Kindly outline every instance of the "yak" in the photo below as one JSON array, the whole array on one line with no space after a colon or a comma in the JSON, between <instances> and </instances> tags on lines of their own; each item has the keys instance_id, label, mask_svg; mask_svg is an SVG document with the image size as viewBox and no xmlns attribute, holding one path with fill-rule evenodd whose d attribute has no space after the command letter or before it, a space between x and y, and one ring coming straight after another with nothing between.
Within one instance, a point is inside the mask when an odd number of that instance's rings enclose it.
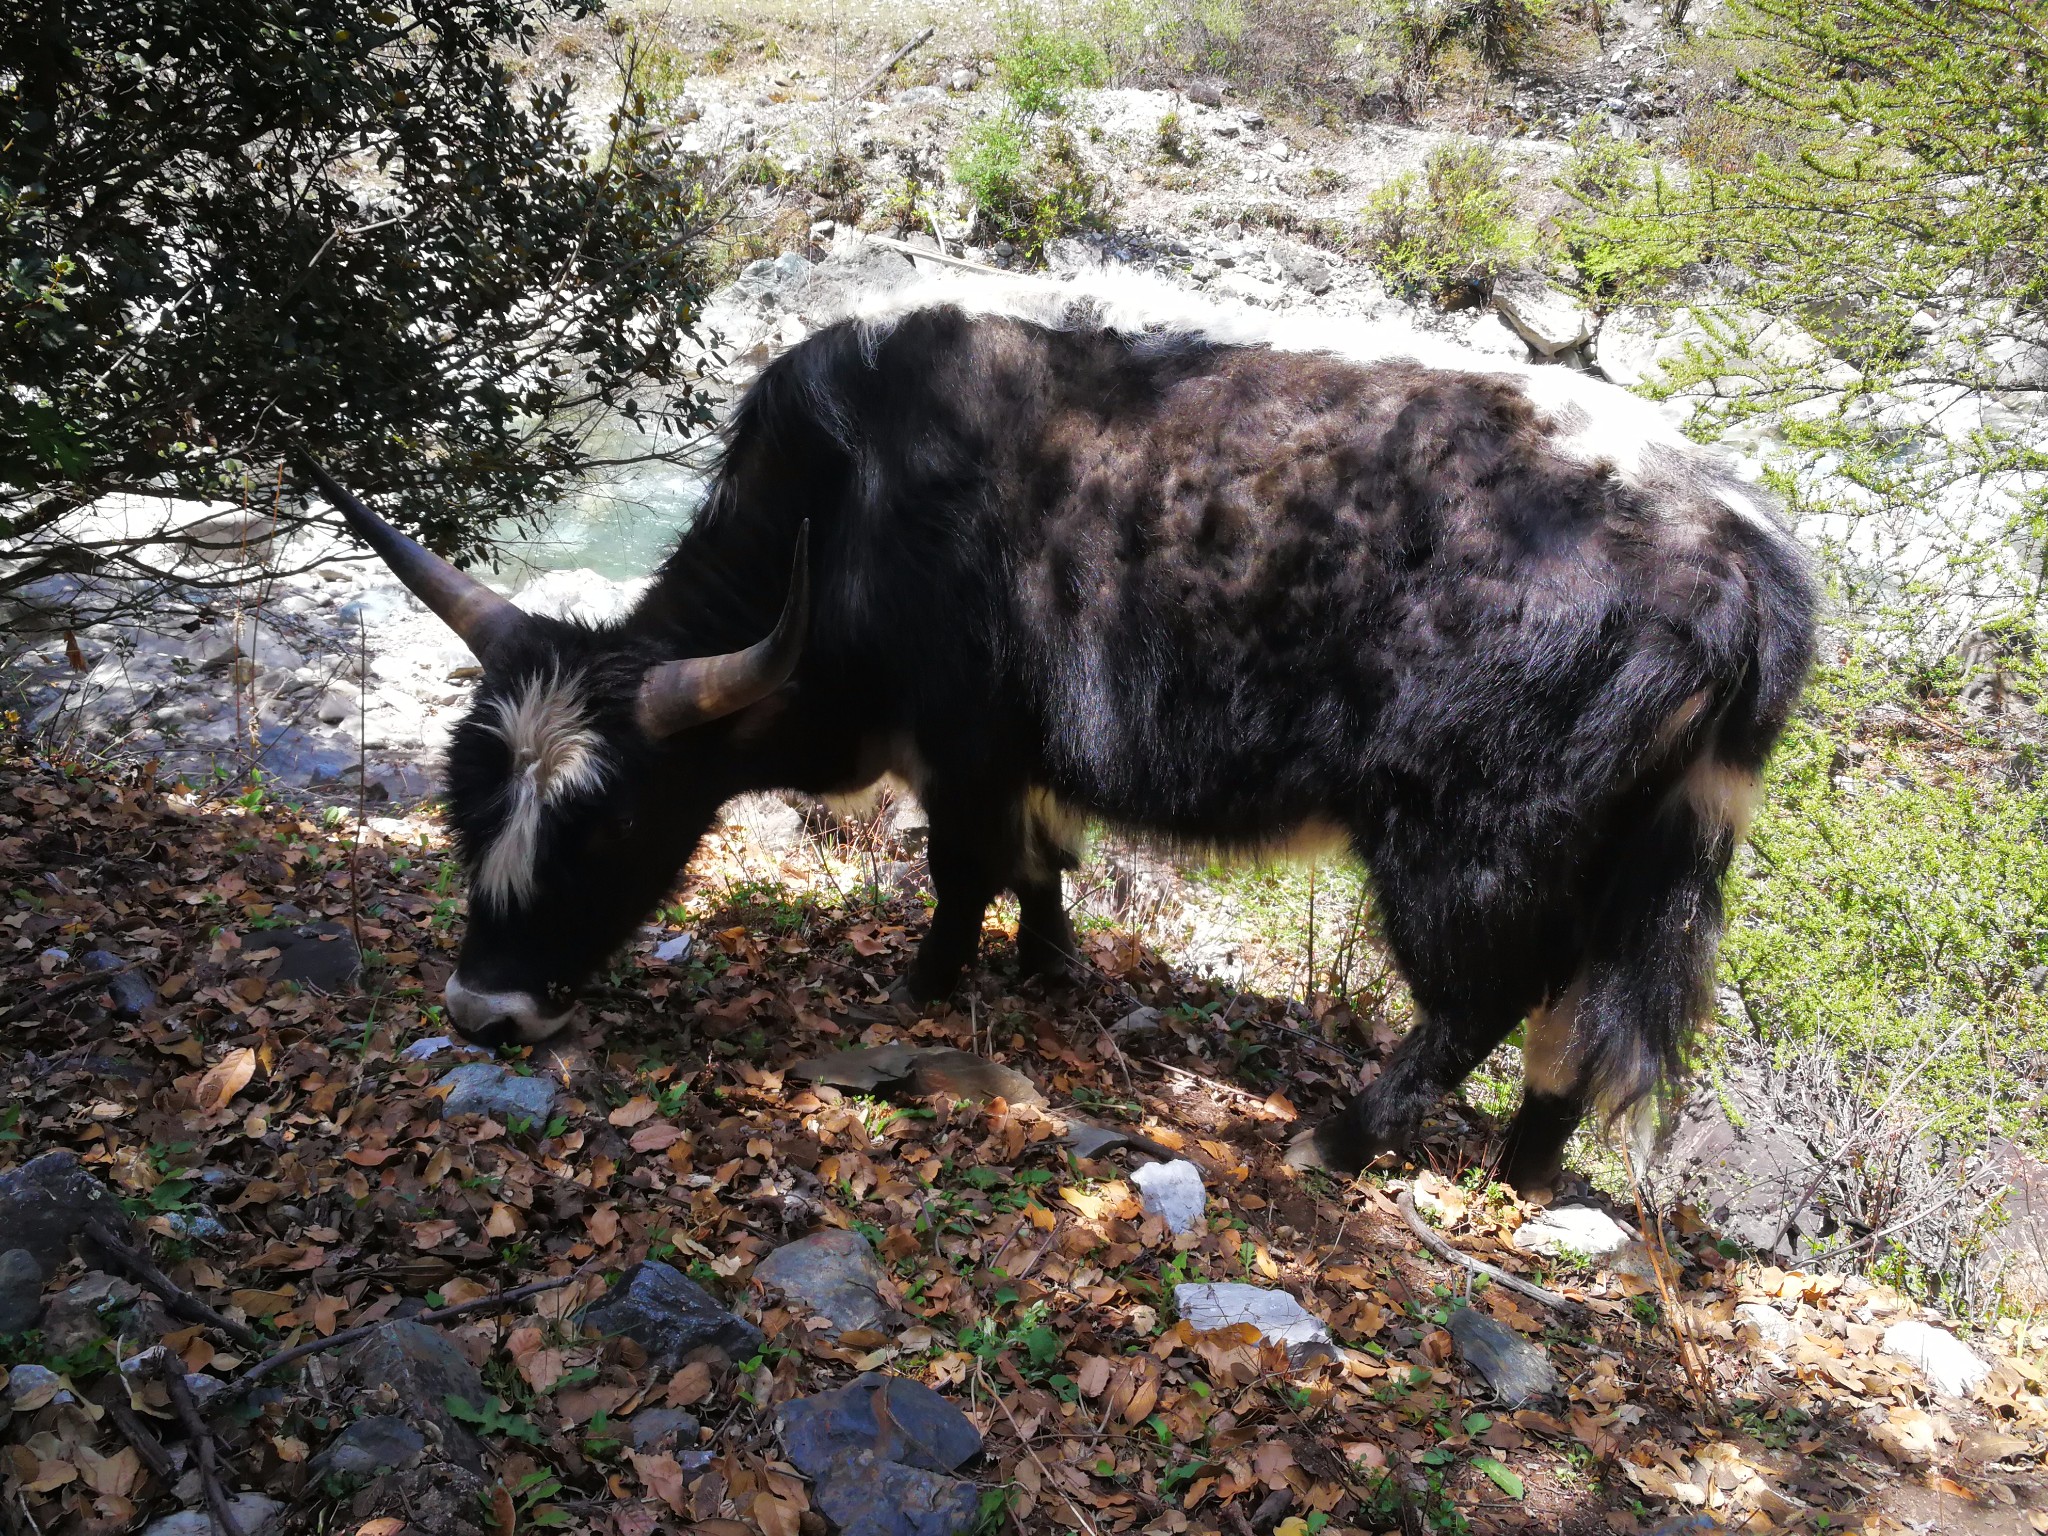
<instances>
[{"instance_id":1,"label":"yak","mask_svg":"<svg viewBox=\"0 0 2048 1536\"><path fill-rule=\"evenodd\" d=\"M1423 334L1308 316L1255 321L1147 295L980 279L821 328L767 366L733 409L707 499L642 599L617 622L587 626L530 615L391 527L316 467L316 484L401 578L479 657L483 679L449 746L445 803L471 896L446 1011L460 1033L483 1044L545 1039L574 1016L576 991L670 890L723 803L746 790L847 794L894 773L927 809L934 913L905 980L920 1001L944 996L975 958L990 900L1014 891L1022 967L1057 976L1076 958L1061 888L1086 820L1254 854L1308 835L1339 834L1368 869L1380 929L1414 1001L1415 1022L1378 1076L1345 1109L1295 1138L1291 1161L1350 1171L1408 1142L1428 1109L1525 1022L1526 1089L1496 1167L1524 1192L1552 1186L1569 1136L1590 1111L1616 1117L1677 1079L1710 994L1725 872L1811 658L1816 596L1800 547L1757 493L1635 397L1582 373L1466 353Z\"/></svg>"}]
</instances>

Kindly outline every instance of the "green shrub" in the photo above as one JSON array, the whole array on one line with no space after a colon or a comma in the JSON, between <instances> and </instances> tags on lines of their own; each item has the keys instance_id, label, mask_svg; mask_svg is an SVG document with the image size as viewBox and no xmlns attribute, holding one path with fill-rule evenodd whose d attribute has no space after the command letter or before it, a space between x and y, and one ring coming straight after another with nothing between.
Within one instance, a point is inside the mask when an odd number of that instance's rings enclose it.
<instances>
[{"instance_id":1,"label":"green shrub","mask_svg":"<svg viewBox=\"0 0 2048 1536\"><path fill-rule=\"evenodd\" d=\"M1100 182L1087 170L1071 133L1056 124L1035 143L1032 125L1013 111L977 123L965 134L950 163L953 175L969 192L992 237L1012 243L1028 263L1042 262L1046 245L1059 236L1100 225L1105 197Z\"/></svg>"},{"instance_id":2,"label":"green shrub","mask_svg":"<svg viewBox=\"0 0 2048 1536\"><path fill-rule=\"evenodd\" d=\"M1666 289L1681 272L1700 258L1698 243L1688 222L1672 217L1679 200L1660 162L1635 143L1610 136L1597 120L1574 139L1575 152L1555 184L1579 205L1557 221L1550 243L1583 295L1599 307L1643 301Z\"/></svg>"},{"instance_id":3,"label":"green shrub","mask_svg":"<svg viewBox=\"0 0 2048 1536\"><path fill-rule=\"evenodd\" d=\"M1760 814L1728 888L1729 917L1722 967L1760 1041L1780 1057L1819 1046L1849 1072L1848 1096L1868 1106L1891 1102L1923 1127L1924 1143L1982 1147L1988 1127L2040 1150L2048 1149L2048 1004L2028 975L2048 960L2048 791L2026 774L1970 773L1965 755L1927 751L1889 665L1861 653L1815 677L1802 712L1774 757Z\"/></svg>"},{"instance_id":4,"label":"green shrub","mask_svg":"<svg viewBox=\"0 0 2048 1536\"><path fill-rule=\"evenodd\" d=\"M1160 158L1180 164L1192 164L1200 158L1200 144L1189 136L1180 114L1176 111L1169 111L1161 117L1157 126L1155 140Z\"/></svg>"},{"instance_id":5,"label":"green shrub","mask_svg":"<svg viewBox=\"0 0 2048 1536\"><path fill-rule=\"evenodd\" d=\"M1528 254L1533 236L1515 215L1514 199L1497 152L1489 144L1443 145L1431 152L1421 176L1405 172L1375 194L1364 212L1363 242L1367 257L1397 288L1450 300L1475 288L1483 290Z\"/></svg>"},{"instance_id":6,"label":"green shrub","mask_svg":"<svg viewBox=\"0 0 2048 1536\"><path fill-rule=\"evenodd\" d=\"M1033 8L1019 6L1006 18L1001 31L1002 51L996 59L996 75L1019 111L1028 115L1059 116L1067 110L1073 89L1105 85L1109 77L1109 59L1100 44L1082 33L1044 26Z\"/></svg>"}]
</instances>

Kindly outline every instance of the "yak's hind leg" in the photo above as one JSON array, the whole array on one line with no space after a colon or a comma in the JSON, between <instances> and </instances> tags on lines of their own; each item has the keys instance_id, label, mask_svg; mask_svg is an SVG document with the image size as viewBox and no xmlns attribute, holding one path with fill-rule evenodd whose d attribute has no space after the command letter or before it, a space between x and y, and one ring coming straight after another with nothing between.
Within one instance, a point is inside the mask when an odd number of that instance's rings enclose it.
<instances>
[{"instance_id":1,"label":"yak's hind leg","mask_svg":"<svg viewBox=\"0 0 2048 1536\"><path fill-rule=\"evenodd\" d=\"M1022 859L1012 884L1019 906L1017 945L1021 973L1055 984L1073 979L1078 965L1078 950L1065 907L1062 875L1080 864L1084 819L1042 790L1032 790L1025 798Z\"/></svg>"},{"instance_id":2,"label":"yak's hind leg","mask_svg":"<svg viewBox=\"0 0 2048 1536\"><path fill-rule=\"evenodd\" d=\"M1525 1196L1553 1190L1562 1174L1564 1149L1586 1114L1590 1105L1573 1058L1572 1043L1577 1013L1585 991L1582 978L1557 999L1531 1012L1524 1038L1525 1087L1522 1101L1506 1132L1495 1164L1497 1177Z\"/></svg>"}]
</instances>

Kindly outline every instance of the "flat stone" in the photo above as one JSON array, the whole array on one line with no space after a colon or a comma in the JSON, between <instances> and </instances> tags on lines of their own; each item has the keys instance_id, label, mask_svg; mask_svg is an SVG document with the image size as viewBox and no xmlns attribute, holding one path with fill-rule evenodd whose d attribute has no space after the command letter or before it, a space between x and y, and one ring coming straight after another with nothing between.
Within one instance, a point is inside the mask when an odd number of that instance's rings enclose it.
<instances>
[{"instance_id":1,"label":"flat stone","mask_svg":"<svg viewBox=\"0 0 2048 1536\"><path fill-rule=\"evenodd\" d=\"M638 1411L625 1423L629 1441L633 1449L645 1453L656 1453L696 1447L701 1426L697 1417L682 1409L655 1408Z\"/></svg>"},{"instance_id":2,"label":"flat stone","mask_svg":"<svg viewBox=\"0 0 2048 1536\"><path fill-rule=\"evenodd\" d=\"M813 1503L838 1529L841 1536L957 1536L973 1527L979 1516L980 1492L973 1483L878 1457L872 1449L839 1452L817 1477Z\"/></svg>"},{"instance_id":3,"label":"flat stone","mask_svg":"<svg viewBox=\"0 0 2048 1536\"><path fill-rule=\"evenodd\" d=\"M1121 1127L1108 1127L1068 1115L1061 1140L1080 1158L1093 1158L1113 1149L1128 1147L1165 1161L1173 1160L1175 1152L1163 1144L1140 1133Z\"/></svg>"},{"instance_id":4,"label":"flat stone","mask_svg":"<svg viewBox=\"0 0 2048 1536\"><path fill-rule=\"evenodd\" d=\"M1577 349L1592 339L1596 324L1591 314L1571 296L1541 283L1505 285L1493 294L1494 309L1530 348L1546 358L1556 358Z\"/></svg>"},{"instance_id":5,"label":"flat stone","mask_svg":"<svg viewBox=\"0 0 2048 1536\"><path fill-rule=\"evenodd\" d=\"M834 1229L821 1231L774 1250L755 1267L754 1279L776 1288L810 1312L830 1319L832 1335L843 1331L882 1328L894 1320L894 1312L882 1299L879 1290L887 1277L868 1239L858 1232Z\"/></svg>"},{"instance_id":6,"label":"flat stone","mask_svg":"<svg viewBox=\"0 0 2048 1536\"><path fill-rule=\"evenodd\" d=\"M23 1363L11 1367L5 1386L0 1389L0 1402L13 1412L27 1412L54 1402L69 1403L75 1401L73 1394L63 1387L63 1377L41 1364Z\"/></svg>"},{"instance_id":7,"label":"flat stone","mask_svg":"<svg viewBox=\"0 0 2048 1536\"><path fill-rule=\"evenodd\" d=\"M1549 1208L1517 1229L1512 1240L1516 1248L1553 1258L1573 1256L1597 1263L1624 1249L1631 1241L1630 1237L1609 1214L1587 1205Z\"/></svg>"},{"instance_id":8,"label":"flat stone","mask_svg":"<svg viewBox=\"0 0 2048 1536\"><path fill-rule=\"evenodd\" d=\"M537 1126L546 1123L559 1098L559 1089L551 1078L519 1075L500 1063L472 1061L452 1069L436 1083L449 1089L442 1108L443 1117L465 1114L484 1114L501 1121L517 1115Z\"/></svg>"},{"instance_id":9,"label":"flat stone","mask_svg":"<svg viewBox=\"0 0 2048 1536\"><path fill-rule=\"evenodd\" d=\"M481 1409L490 1398L477 1369L454 1343L431 1326L408 1320L388 1324L352 1348L345 1357L345 1371L360 1403L379 1412L403 1415L440 1447L445 1458L472 1468L482 1467L483 1449L470 1429L445 1406L451 1396Z\"/></svg>"},{"instance_id":10,"label":"flat stone","mask_svg":"<svg viewBox=\"0 0 2048 1536\"><path fill-rule=\"evenodd\" d=\"M228 1512L243 1536L260 1536L279 1527L286 1506L280 1501L258 1493L233 1494L228 1500ZM224 1536L208 1511L204 1507L184 1510L157 1520L144 1528L143 1536Z\"/></svg>"},{"instance_id":11,"label":"flat stone","mask_svg":"<svg viewBox=\"0 0 2048 1536\"><path fill-rule=\"evenodd\" d=\"M401 1053L401 1059L410 1062L424 1061L455 1047L456 1042L450 1036L429 1036L412 1042Z\"/></svg>"},{"instance_id":12,"label":"flat stone","mask_svg":"<svg viewBox=\"0 0 2048 1536\"><path fill-rule=\"evenodd\" d=\"M1990 1373L1992 1367L1951 1332L1920 1321L1907 1320L1892 1324L1881 1339L1882 1352L1907 1360L1919 1368L1933 1390L1942 1396L1967 1397Z\"/></svg>"},{"instance_id":13,"label":"flat stone","mask_svg":"<svg viewBox=\"0 0 2048 1536\"><path fill-rule=\"evenodd\" d=\"M901 1090L920 1096L943 1096L976 1101L1001 1098L1011 1103L1042 1105L1045 1097L1031 1080L1015 1070L964 1051L941 1048L919 1048L896 1044L843 1050L798 1062L786 1070L791 1077L866 1092Z\"/></svg>"},{"instance_id":14,"label":"flat stone","mask_svg":"<svg viewBox=\"0 0 2048 1536\"><path fill-rule=\"evenodd\" d=\"M602 1334L630 1337L643 1349L656 1376L673 1373L693 1351L710 1346L720 1349L731 1359L744 1361L760 1351L765 1338L757 1327L727 1310L699 1286L668 1264L649 1259L627 1269L606 1293L579 1314L583 1325Z\"/></svg>"},{"instance_id":15,"label":"flat stone","mask_svg":"<svg viewBox=\"0 0 2048 1536\"><path fill-rule=\"evenodd\" d=\"M1223 86L1215 80L1202 79L1190 82L1183 93L1189 102L1214 109L1220 109L1224 102Z\"/></svg>"},{"instance_id":16,"label":"flat stone","mask_svg":"<svg viewBox=\"0 0 2048 1536\"><path fill-rule=\"evenodd\" d=\"M1734 1310L1734 1321L1738 1331L1746 1333L1759 1346L1774 1350L1784 1350L1796 1345L1802 1335L1799 1325L1775 1308L1760 1302L1742 1302Z\"/></svg>"},{"instance_id":17,"label":"flat stone","mask_svg":"<svg viewBox=\"0 0 2048 1536\"><path fill-rule=\"evenodd\" d=\"M111 1193L83 1168L74 1152L67 1149L48 1152L0 1176L0 1228L10 1248L25 1251L33 1258L45 1280L64 1263L89 1222L97 1220L116 1233L127 1234L131 1228L125 1213Z\"/></svg>"},{"instance_id":18,"label":"flat stone","mask_svg":"<svg viewBox=\"0 0 2048 1536\"><path fill-rule=\"evenodd\" d=\"M1555 1368L1541 1349L1489 1315L1470 1307L1459 1307L1450 1312L1447 1325L1461 1357L1486 1381L1503 1403L1518 1408L1555 1395L1560 1384Z\"/></svg>"},{"instance_id":19,"label":"flat stone","mask_svg":"<svg viewBox=\"0 0 2048 1536\"><path fill-rule=\"evenodd\" d=\"M104 1338L120 1336L153 1344L170 1323L159 1302L132 1282L95 1270L76 1281L47 1302L42 1326L46 1346L56 1354L73 1354Z\"/></svg>"},{"instance_id":20,"label":"flat stone","mask_svg":"<svg viewBox=\"0 0 2048 1536\"><path fill-rule=\"evenodd\" d=\"M956 1406L920 1382L876 1373L862 1376L844 1387L785 1403L776 1411L775 1430L791 1463L807 1476L821 1477L832 1458L851 1449L873 1449L883 1458L934 1472L951 1472L980 1451L982 1435Z\"/></svg>"},{"instance_id":21,"label":"flat stone","mask_svg":"<svg viewBox=\"0 0 2048 1536\"><path fill-rule=\"evenodd\" d=\"M1113 1037L1120 1039L1141 1037L1161 1032L1165 1027L1163 1015L1159 1008L1147 1005L1136 1008L1126 1014L1111 1026L1110 1032Z\"/></svg>"},{"instance_id":22,"label":"flat stone","mask_svg":"<svg viewBox=\"0 0 2048 1536\"><path fill-rule=\"evenodd\" d=\"M1160 1216L1170 1232L1177 1235L1203 1229L1206 1206L1206 1192L1199 1168L1184 1158L1148 1164L1133 1170L1129 1181L1138 1189L1141 1205L1148 1214Z\"/></svg>"},{"instance_id":23,"label":"flat stone","mask_svg":"<svg viewBox=\"0 0 2048 1536\"><path fill-rule=\"evenodd\" d=\"M653 958L666 964L676 964L687 958L693 949L694 935L685 931L667 938L658 943L653 950Z\"/></svg>"},{"instance_id":24,"label":"flat stone","mask_svg":"<svg viewBox=\"0 0 2048 1536\"><path fill-rule=\"evenodd\" d=\"M263 968L266 979L276 984L291 983L310 991L333 995L350 989L361 969L361 955L349 930L342 924L322 921L262 936L279 948L280 954ZM262 942L252 939L251 948Z\"/></svg>"},{"instance_id":25,"label":"flat stone","mask_svg":"<svg viewBox=\"0 0 2048 1536\"><path fill-rule=\"evenodd\" d=\"M369 1416L350 1423L308 1466L312 1476L335 1475L348 1478L366 1479L408 1469L418 1463L426 1452L426 1440L422 1433L399 1414Z\"/></svg>"},{"instance_id":26,"label":"flat stone","mask_svg":"<svg viewBox=\"0 0 2048 1536\"><path fill-rule=\"evenodd\" d=\"M42 1288L43 1273L33 1254L25 1249L16 1248L0 1253L0 1336L21 1333L35 1327L43 1312Z\"/></svg>"},{"instance_id":27,"label":"flat stone","mask_svg":"<svg viewBox=\"0 0 2048 1536\"><path fill-rule=\"evenodd\" d=\"M1196 1332L1208 1332L1246 1323L1257 1329L1265 1342L1286 1345L1291 1360L1298 1365L1313 1357L1334 1355L1334 1340L1325 1324L1288 1293L1237 1282L1177 1284L1174 1293L1178 1313Z\"/></svg>"}]
</instances>

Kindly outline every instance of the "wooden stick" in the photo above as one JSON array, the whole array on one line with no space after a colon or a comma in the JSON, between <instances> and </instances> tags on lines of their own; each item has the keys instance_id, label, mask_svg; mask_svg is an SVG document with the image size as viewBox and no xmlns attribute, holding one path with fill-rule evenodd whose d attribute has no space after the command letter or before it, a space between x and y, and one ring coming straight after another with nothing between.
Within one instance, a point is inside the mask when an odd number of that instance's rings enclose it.
<instances>
[{"instance_id":1,"label":"wooden stick","mask_svg":"<svg viewBox=\"0 0 2048 1536\"><path fill-rule=\"evenodd\" d=\"M36 994L0 1013L0 1025L10 1024L44 1007L106 983L136 967L133 961L102 971L96 971Z\"/></svg>"},{"instance_id":2,"label":"wooden stick","mask_svg":"<svg viewBox=\"0 0 2048 1536\"><path fill-rule=\"evenodd\" d=\"M1676 1342L1681 1366L1703 1415L1717 1425L1723 1421L1711 1390L1704 1358L1696 1359L1696 1347L1673 1296L1660 1259L1670 1257L1660 1222L1653 1225L1649 1218L1629 1147L1624 1143L1621 1148L1625 1169L1629 1176L1638 1212L1639 1226L1646 1238L1654 1238L1658 1252L1651 1257L1659 1294L1663 1303L1665 1320Z\"/></svg>"},{"instance_id":3,"label":"wooden stick","mask_svg":"<svg viewBox=\"0 0 2048 1536\"><path fill-rule=\"evenodd\" d=\"M1581 1315L1586 1310L1583 1305L1555 1292L1463 1253L1423 1222L1414 1206L1412 1192L1404 1189L1398 1197L1398 1207L1407 1225L1425 1247L1440 1257L1460 1265L1515 1293L1562 1311Z\"/></svg>"},{"instance_id":4,"label":"wooden stick","mask_svg":"<svg viewBox=\"0 0 2048 1536\"><path fill-rule=\"evenodd\" d=\"M583 1276L588 1269L581 1269L567 1276L556 1277L424 1312L407 1319L384 1319L300 1343L263 1359L209 1401L222 1406L240 1398L256 1381L307 1356L356 1342L399 1320L429 1325L458 1317L502 1309L530 1297L567 1286Z\"/></svg>"},{"instance_id":5,"label":"wooden stick","mask_svg":"<svg viewBox=\"0 0 2048 1536\"><path fill-rule=\"evenodd\" d=\"M94 1398L107 1412L121 1433L159 1482L167 1489L177 1481L176 1469L168 1452L131 1408L125 1379L115 1372L104 1379Z\"/></svg>"},{"instance_id":6,"label":"wooden stick","mask_svg":"<svg viewBox=\"0 0 2048 1536\"><path fill-rule=\"evenodd\" d=\"M924 30L890 54L888 58L866 79L854 94L856 100L864 98L880 84L898 64L931 39L935 33L935 26L927 26Z\"/></svg>"},{"instance_id":7,"label":"wooden stick","mask_svg":"<svg viewBox=\"0 0 2048 1536\"><path fill-rule=\"evenodd\" d=\"M1041 1477L1041 1486L1053 1489L1064 1499L1088 1536L1100 1536L1099 1532L1070 1492L1058 1483L1023 1433L1005 1399L988 1381L979 1358L975 1367L977 1376L1007 1420Z\"/></svg>"},{"instance_id":8,"label":"wooden stick","mask_svg":"<svg viewBox=\"0 0 2048 1536\"><path fill-rule=\"evenodd\" d=\"M147 1254L129 1244L99 1221L89 1221L85 1232L121 1268L161 1298L172 1312L188 1321L216 1328L246 1349L259 1352L264 1348L264 1340L251 1329L227 1318L203 1301L180 1288L159 1270Z\"/></svg>"},{"instance_id":9,"label":"wooden stick","mask_svg":"<svg viewBox=\"0 0 2048 1536\"><path fill-rule=\"evenodd\" d=\"M202 1490L212 1519L222 1536L244 1536L231 1511L225 1489L219 1479L214 1442L184 1377L183 1362L167 1348L159 1365L159 1373L167 1388L173 1407L193 1444L198 1460Z\"/></svg>"},{"instance_id":10,"label":"wooden stick","mask_svg":"<svg viewBox=\"0 0 2048 1536\"><path fill-rule=\"evenodd\" d=\"M870 234L865 237L870 242L909 256L943 263L955 267L994 276L1007 276L1012 275L995 267L885 236Z\"/></svg>"}]
</instances>

